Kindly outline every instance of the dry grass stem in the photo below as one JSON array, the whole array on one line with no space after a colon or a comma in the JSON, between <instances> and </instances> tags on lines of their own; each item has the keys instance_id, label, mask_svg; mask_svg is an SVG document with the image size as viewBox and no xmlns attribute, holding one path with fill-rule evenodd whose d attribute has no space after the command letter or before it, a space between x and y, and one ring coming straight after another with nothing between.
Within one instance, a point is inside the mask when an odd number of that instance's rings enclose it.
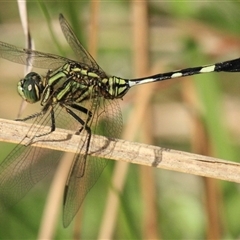
<instances>
[{"instance_id":1,"label":"dry grass stem","mask_svg":"<svg viewBox=\"0 0 240 240\"><path fill-rule=\"evenodd\" d=\"M240 183L240 164L234 162L226 161L216 158L175 150L149 145L117 139L108 139L102 136L93 135L91 147L89 150L92 155L100 157L107 158L118 161L123 161L136 164L155 167L165 169L202 176L209 177ZM38 142L32 143L36 146L41 146L42 148L46 148L75 153L80 143L84 139L84 135L75 135L72 132L60 129L56 129L56 131L51 134L51 141L42 141L41 137L38 138ZM15 143L19 143L23 137L23 132L27 132L29 128L29 124L26 123L0 119L0 141ZM23 140L22 144L27 144ZM107 146L104 148L101 146ZM82 151L85 151L83 147ZM133 159L132 156L136 156Z\"/></svg>"}]
</instances>

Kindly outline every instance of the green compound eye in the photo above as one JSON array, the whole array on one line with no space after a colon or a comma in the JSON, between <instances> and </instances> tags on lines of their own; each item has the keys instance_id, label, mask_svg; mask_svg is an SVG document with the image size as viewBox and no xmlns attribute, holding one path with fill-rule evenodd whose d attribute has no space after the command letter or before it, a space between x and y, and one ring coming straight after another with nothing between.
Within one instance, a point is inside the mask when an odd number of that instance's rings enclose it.
<instances>
[{"instance_id":1,"label":"green compound eye","mask_svg":"<svg viewBox=\"0 0 240 240\"><path fill-rule=\"evenodd\" d=\"M38 74L34 72L30 72L30 73L26 75L24 79L22 79L18 82L17 89L20 96L26 101L30 103L34 103L38 102L41 98L41 95L43 91L43 88L42 79L39 74Z\"/></svg>"}]
</instances>

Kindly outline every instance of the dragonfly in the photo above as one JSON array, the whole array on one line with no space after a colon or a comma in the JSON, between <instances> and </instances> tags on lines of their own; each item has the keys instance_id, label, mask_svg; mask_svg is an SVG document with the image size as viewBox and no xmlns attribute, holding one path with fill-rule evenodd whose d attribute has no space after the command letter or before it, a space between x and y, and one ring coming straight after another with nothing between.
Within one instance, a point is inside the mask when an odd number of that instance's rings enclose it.
<instances>
[{"instance_id":1,"label":"dragonfly","mask_svg":"<svg viewBox=\"0 0 240 240\"><path fill-rule=\"evenodd\" d=\"M63 224L66 228L71 222L78 211L86 195L96 182L107 164L108 160L91 156L90 152L92 135L99 134L111 138L119 136L122 128L122 119L118 101L134 86L198 74L214 72L240 72L240 58L210 65L188 68L141 78L127 79L106 74L78 40L73 30L62 14L59 14L59 20L62 31L68 43L78 58L78 61L52 54L17 47L0 41L0 57L13 62L48 70L43 76L35 72L31 72L18 82L17 89L20 96L30 104L39 103L42 109L38 112L19 120L32 122L22 141L18 144L14 148L0 164L0 211L4 211L15 204L26 195L29 190L47 175L50 171L56 167L63 152L41 148L41 141L51 141L51 134L57 127L71 130L84 136L84 141L79 143L66 182L63 199ZM33 142L38 141L39 137L44 140L39 141L38 146L33 146Z\"/></svg>"}]
</instances>

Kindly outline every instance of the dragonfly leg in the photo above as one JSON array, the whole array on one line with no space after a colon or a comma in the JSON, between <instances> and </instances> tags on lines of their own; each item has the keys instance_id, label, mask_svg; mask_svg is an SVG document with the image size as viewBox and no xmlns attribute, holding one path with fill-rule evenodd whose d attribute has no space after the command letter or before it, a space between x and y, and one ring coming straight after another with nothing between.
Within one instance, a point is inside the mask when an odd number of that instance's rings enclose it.
<instances>
[{"instance_id":1,"label":"dragonfly leg","mask_svg":"<svg viewBox=\"0 0 240 240\"><path fill-rule=\"evenodd\" d=\"M80 132L83 128L84 129L86 130L88 134L87 133L86 150L84 156L84 160L81 165L81 175L77 177L79 177L79 178L84 176L85 169L86 163L86 158L89 150L91 137L91 130L89 126L87 124L91 117L92 116L88 116L87 120L86 122L82 120L79 116L66 106L64 105L61 106L64 107L67 112L68 113L83 126L81 127ZM83 107L75 104L70 105L70 106L78 110L87 114L89 114L89 111ZM72 106L73 105L75 106Z\"/></svg>"},{"instance_id":2,"label":"dragonfly leg","mask_svg":"<svg viewBox=\"0 0 240 240\"><path fill-rule=\"evenodd\" d=\"M76 104L74 104L68 105L86 114L88 114L88 117L86 121L83 120L75 113L65 105L62 104L61 106L64 107L67 112L68 113L76 120L82 125L82 126L78 132L79 133L84 129L86 130L88 134L91 134L91 130L89 126L87 124L89 121L91 117L92 113L85 108Z\"/></svg>"},{"instance_id":3,"label":"dragonfly leg","mask_svg":"<svg viewBox=\"0 0 240 240\"><path fill-rule=\"evenodd\" d=\"M41 111L33 114L24 118L22 118L14 119L17 121L25 121L36 118L45 114L48 109L49 109L50 105L46 105Z\"/></svg>"},{"instance_id":4,"label":"dragonfly leg","mask_svg":"<svg viewBox=\"0 0 240 240\"><path fill-rule=\"evenodd\" d=\"M55 131L56 126L55 122L55 118L53 106L51 106L50 114L51 118L51 129L48 131L44 133L33 136L25 145L27 146L33 143L34 141L34 139L44 136L48 135L54 131ZM25 121L30 119L35 118L39 116L44 115L46 111L44 108L41 112L35 114L30 116L23 119L17 119L17 121ZM27 134L26 137L28 137Z\"/></svg>"},{"instance_id":5,"label":"dragonfly leg","mask_svg":"<svg viewBox=\"0 0 240 240\"><path fill-rule=\"evenodd\" d=\"M85 127L83 126L85 125L88 126L88 122L89 122L92 116L92 112L88 110L88 109L81 106L77 104L70 104L69 106L77 110L86 114L87 116L87 120L86 118L85 124L82 124L82 126L79 130L79 134Z\"/></svg>"},{"instance_id":6,"label":"dragonfly leg","mask_svg":"<svg viewBox=\"0 0 240 240\"><path fill-rule=\"evenodd\" d=\"M42 111L41 112L37 112L37 113L31 115L24 118L18 118L14 120L18 121L25 121L36 118L44 114Z\"/></svg>"},{"instance_id":7,"label":"dragonfly leg","mask_svg":"<svg viewBox=\"0 0 240 240\"><path fill-rule=\"evenodd\" d=\"M18 118L14 120L19 121L20 121L24 122L34 118L36 118L45 114L49 108L50 107L51 107L51 111L53 111L53 106L49 104L48 104L44 106L41 111L33 114L24 118Z\"/></svg>"}]
</instances>

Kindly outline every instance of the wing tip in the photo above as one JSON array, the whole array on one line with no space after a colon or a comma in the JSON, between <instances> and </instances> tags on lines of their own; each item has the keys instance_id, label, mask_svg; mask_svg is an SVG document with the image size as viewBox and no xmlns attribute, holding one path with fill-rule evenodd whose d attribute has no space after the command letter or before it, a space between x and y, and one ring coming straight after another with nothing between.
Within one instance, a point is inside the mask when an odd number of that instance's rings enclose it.
<instances>
[{"instance_id":1,"label":"wing tip","mask_svg":"<svg viewBox=\"0 0 240 240\"><path fill-rule=\"evenodd\" d=\"M63 18L64 20L64 17L62 13L60 13L59 16L59 20L60 22Z\"/></svg>"}]
</instances>

